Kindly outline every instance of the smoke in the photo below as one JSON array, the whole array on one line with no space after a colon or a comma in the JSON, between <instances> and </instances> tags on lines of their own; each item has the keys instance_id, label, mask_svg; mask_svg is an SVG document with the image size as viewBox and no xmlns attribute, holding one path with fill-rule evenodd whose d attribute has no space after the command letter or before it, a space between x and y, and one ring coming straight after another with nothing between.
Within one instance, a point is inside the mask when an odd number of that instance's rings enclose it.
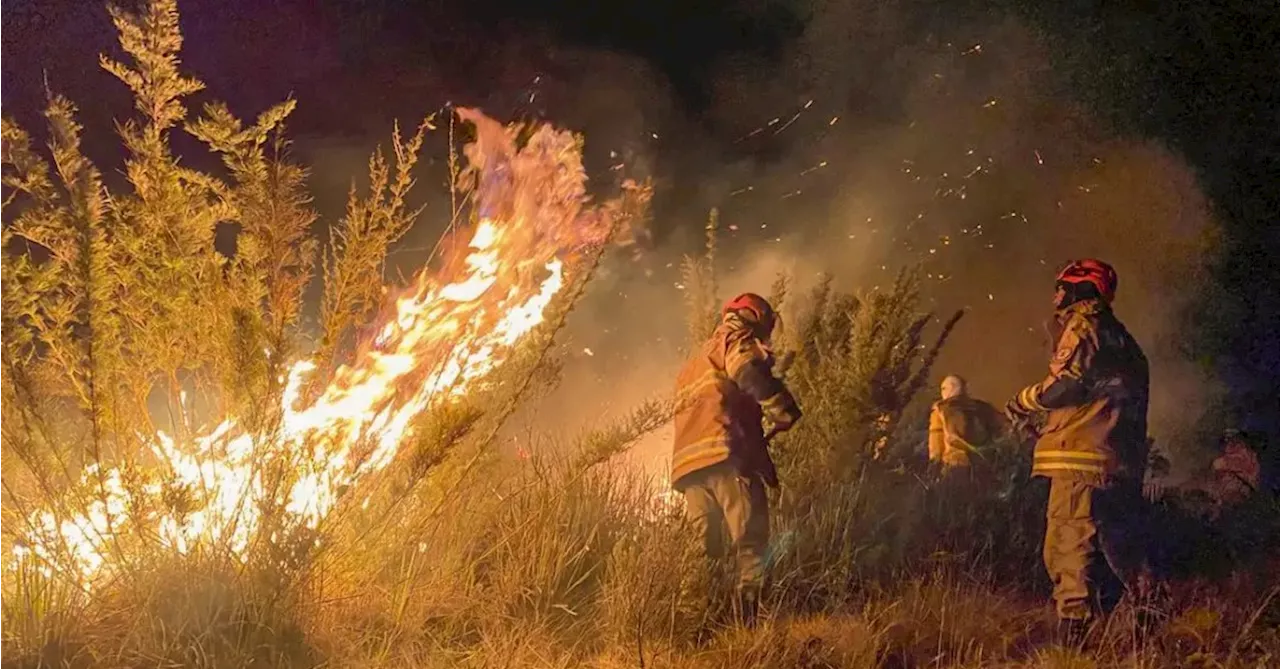
<instances>
[{"instance_id":1,"label":"smoke","mask_svg":"<svg viewBox=\"0 0 1280 669\"><path fill-rule=\"evenodd\" d=\"M651 239L610 259L570 322L559 352L565 362L563 383L527 417L535 429L570 430L596 425L646 397L667 392L685 352L681 257L701 252L708 209L720 208L719 260L721 293L766 292L779 271L792 275L796 295L825 271L844 289L871 290L889 283L901 267L922 264L927 303L943 317L959 307L968 310L935 368L937 375L962 374L975 394L998 404L1046 373L1048 353L1042 324L1050 312L1053 275L1060 264L1073 257L1096 256L1114 264L1121 276L1117 312L1143 345L1152 363L1151 431L1161 446L1189 461L1198 451L1200 419L1219 399L1216 381L1182 351L1185 307L1204 274L1205 244L1218 229L1194 173L1177 153L1144 138L1120 135L1080 105L1038 34L1007 16L946 14L910 5L854 1L820 5L797 38L771 57L733 52L708 69L705 107L690 106L661 72L637 56L557 44L546 30L506 35L522 43L493 51L492 59L523 58L480 68L500 72L504 90L451 100L480 107L497 118L540 117L583 133L594 190L607 193L623 176L654 177L657 188ZM419 264L448 219L444 139L439 134L420 179L425 216L392 261L407 274ZM368 148L376 139L314 143L308 157L330 197L339 193L334 175L360 174ZM657 472L668 445L660 433L635 449L635 459ZM442 105L444 98L421 101L423 107Z\"/></svg>"},{"instance_id":2,"label":"smoke","mask_svg":"<svg viewBox=\"0 0 1280 669\"><path fill-rule=\"evenodd\" d=\"M812 18L805 33L784 57L771 61L741 56L726 59L713 71L712 107L683 125L696 129L662 154L660 182L655 248L637 262L618 257L570 324L564 384L538 411L547 425L588 425L642 397L667 391L682 358L683 320L679 256L699 252L708 207L721 207L721 295L747 290L766 292L779 271L793 275L798 293L825 271L843 288L869 290L889 283L901 267L920 263L926 273L926 300L943 317L959 307L969 310L935 367L938 377L954 372L967 378L974 393L998 405L1047 372L1049 345L1042 324L1050 314L1053 276L1063 261L1089 255L1112 262L1121 276L1116 311L1144 347L1152 364L1151 433L1179 465L1194 460L1201 441L1200 418L1217 402L1221 388L1182 350L1186 310L1195 285L1204 279L1203 257L1216 225L1192 169L1176 153L1147 139L1119 136L1075 102L1034 34L1013 20L967 22L939 35L898 10L862 9L848 3ZM665 455L662 435L637 447L644 462ZM628 99L625 89L579 90L578 95Z\"/></svg>"}]
</instances>

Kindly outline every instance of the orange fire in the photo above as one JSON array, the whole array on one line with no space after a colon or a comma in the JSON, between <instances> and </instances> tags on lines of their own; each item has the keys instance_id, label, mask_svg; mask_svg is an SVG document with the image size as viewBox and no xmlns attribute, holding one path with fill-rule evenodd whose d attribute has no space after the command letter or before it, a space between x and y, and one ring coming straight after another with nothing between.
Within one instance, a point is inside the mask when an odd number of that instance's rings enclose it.
<instances>
[{"instance_id":1,"label":"orange fire","mask_svg":"<svg viewBox=\"0 0 1280 669\"><path fill-rule=\"evenodd\" d=\"M71 575L89 585L112 571L110 538L136 523L145 523L167 548L185 554L201 545L218 546L244 556L259 532L261 506L284 507L286 526L316 528L337 505L341 492L392 463L399 447L412 433L414 419L432 405L475 389L544 318L547 307L566 284L565 270L584 249L607 242L621 214L619 200L592 206L587 198L579 144L571 134L542 124L521 148L516 146L516 132L474 110L462 109L458 116L476 126L477 139L464 150L478 184L473 199L479 216L463 259L437 272L421 271L370 344L351 365L340 368L329 385L311 402L301 401L303 382L316 366L306 359L291 365L282 399L282 430L272 444L257 443L230 417L189 444L179 444L162 432L150 440L170 482L200 493L198 508L181 513L161 509L140 520L129 509L156 507L135 505L119 471L90 468L82 476L100 495L80 513L62 517L46 510L32 514L29 542L14 552L20 560L36 556L39 569ZM288 491L269 493L259 466L264 457L297 463L296 479ZM142 494L158 497L164 491L153 483Z\"/></svg>"}]
</instances>

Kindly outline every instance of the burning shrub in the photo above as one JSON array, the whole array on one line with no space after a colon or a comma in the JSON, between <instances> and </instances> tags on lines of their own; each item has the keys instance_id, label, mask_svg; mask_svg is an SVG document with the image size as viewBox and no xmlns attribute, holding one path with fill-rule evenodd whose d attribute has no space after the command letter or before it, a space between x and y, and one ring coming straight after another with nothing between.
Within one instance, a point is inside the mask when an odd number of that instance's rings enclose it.
<instances>
[{"instance_id":1,"label":"burning shrub","mask_svg":"<svg viewBox=\"0 0 1280 669\"><path fill-rule=\"evenodd\" d=\"M248 127L217 103L184 129L224 159L229 179L184 168L169 143L186 116L184 98L204 86L179 70L181 39L173 0L154 0L138 14L112 9L127 63L104 59L103 66L132 89L141 116L121 125L129 189L110 193L80 150L74 106L58 96L49 101L52 163L32 151L26 134L6 120L3 127L7 222L4 228L5 569L31 570L104 598L181 555L238 577L272 573L283 598L300 579L316 584L311 567L334 539L360 540L377 522L354 532L343 525L374 502L393 505L463 440L479 458L538 372L550 342L622 219L642 215L649 190L628 183L625 200L592 205L585 192L580 137L542 125L518 134L470 109L458 115L477 127L476 140L464 149L470 166L456 176L467 214L450 229L461 243L386 304L381 276L387 249L418 216L404 205L429 118L408 141L393 136L394 163L373 154L368 196L355 193L325 256L322 334L315 360L295 360L302 293L311 277L315 251L304 169L290 162L281 130L294 102L274 106ZM215 245L215 226L229 222L239 227L237 250L229 257ZM407 481L387 474L402 444L416 439ZM378 316L382 322L371 340L353 342L350 334ZM489 397L493 404L458 404L471 394Z\"/></svg>"}]
</instances>

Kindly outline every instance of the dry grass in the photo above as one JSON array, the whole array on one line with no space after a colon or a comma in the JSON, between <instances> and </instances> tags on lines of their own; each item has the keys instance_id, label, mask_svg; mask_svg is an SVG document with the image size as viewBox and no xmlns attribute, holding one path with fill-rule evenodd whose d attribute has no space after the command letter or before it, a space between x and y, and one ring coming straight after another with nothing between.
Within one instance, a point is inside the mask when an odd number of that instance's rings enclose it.
<instances>
[{"instance_id":1,"label":"dry grass","mask_svg":"<svg viewBox=\"0 0 1280 669\"><path fill-rule=\"evenodd\" d=\"M408 492L395 492L394 504L373 503L378 517L351 515L328 531L332 549L288 559L263 555L246 565L208 555L155 557L136 572L87 598L59 590L59 582L28 573L6 579L4 608L6 666L533 667L928 667L1266 666L1280 657L1280 603L1273 585L1280 568L1274 557L1275 509L1260 500L1236 519L1208 525L1177 499L1159 507L1161 525L1180 529L1162 549L1184 567L1173 586L1141 606L1158 614L1151 632L1139 635L1133 606L1122 606L1082 651L1056 648L1037 554L1043 491L1017 474L1026 464L1011 458L1007 482L956 500L903 467L864 466L855 480L832 474L787 482L775 515L775 580L760 627L749 630L728 625L724 590L703 563L680 510L657 505L650 483L609 467L603 455L618 451L670 408L654 402L610 426L558 448L540 443L534 452L567 451L564 456L511 464L484 458L462 475L442 464Z\"/></svg>"},{"instance_id":2,"label":"dry grass","mask_svg":"<svg viewBox=\"0 0 1280 669\"><path fill-rule=\"evenodd\" d=\"M697 543L677 511L656 507L648 484L602 466L584 470L568 461L485 466L439 508L418 498L399 506L376 539L294 565L239 565L210 556L160 559L87 599L59 590L59 582L28 573L5 580L4 625L6 666L379 667L408 666L786 667L1171 666L1193 659L1200 666L1264 666L1280 657L1280 604L1273 586L1278 564L1261 562L1255 575L1239 569L1226 578L1185 581L1144 605L1161 614L1151 634L1138 636L1131 608L1123 607L1098 631L1086 654L1053 647L1038 570L992 573L998 557L983 540L937 552L921 505L878 524L872 515L902 505L911 485L892 472L869 473L859 487L882 501L856 504L838 496L804 517L779 517L778 579L757 630L728 626L722 598L697 555ZM1037 550L1029 530L1024 540L1002 548L1001 561L1033 563ZM1005 503L995 497L972 501L971 511Z\"/></svg>"}]
</instances>

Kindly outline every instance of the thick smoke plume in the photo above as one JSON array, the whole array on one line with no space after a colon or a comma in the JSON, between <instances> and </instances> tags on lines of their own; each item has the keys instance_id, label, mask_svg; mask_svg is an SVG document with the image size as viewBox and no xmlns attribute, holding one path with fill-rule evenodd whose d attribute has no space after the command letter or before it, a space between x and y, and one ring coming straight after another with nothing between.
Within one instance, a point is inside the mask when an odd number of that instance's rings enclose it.
<instances>
[{"instance_id":1,"label":"thick smoke plume","mask_svg":"<svg viewBox=\"0 0 1280 669\"><path fill-rule=\"evenodd\" d=\"M708 209L719 207L721 289L766 291L779 270L793 274L798 291L825 271L843 288L869 290L888 282L902 266L923 264L928 298L941 314L968 308L935 370L967 376L976 394L997 404L1047 371L1045 330L1056 267L1074 256L1096 256L1115 264L1121 277L1117 311L1149 353L1153 367L1152 434L1177 460L1192 464L1204 451L1200 417L1213 409L1219 394L1215 381L1183 353L1185 308L1203 274L1202 257L1217 228L1191 168L1177 153L1144 138L1122 135L1090 114L1051 61L1051 52L1035 33L1016 20L992 14L966 17L900 4L855 1L822 4L780 54L724 56L711 68L706 108L694 109L675 94L676 85L638 57L559 44L540 31L505 36L512 44L493 53L502 88L467 100L499 118L542 116L583 132L594 186L608 188L624 177L654 177L657 187L650 238L611 259L573 319L562 352L566 362L563 387L536 407L534 427L560 430L591 424L646 397L667 391L684 351L680 257L700 252ZM367 150L351 151L349 142L298 142L317 163L314 181L339 194ZM449 217L448 195L427 192L424 219L392 260L410 274ZM657 434L636 455L658 471L667 445ZM421 181L443 183L448 165L439 157ZM446 156L442 132L426 155Z\"/></svg>"},{"instance_id":2,"label":"thick smoke plume","mask_svg":"<svg viewBox=\"0 0 1280 669\"><path fill-rule=\"evenodd\" d=\"M961 307L969 310L935 370L967 376L975 393L997 404L1046 373L1049 345L1042 324L1050 314L1053 276L1064 260L1091 255L1114 263L1121 277L1117 312L1144 346L1152 362L1151 429L1159 444L1186 464L1202 449L1198 421L1217 399L1215 381L1182 352L1185 307L1203 273L1202 256L1216 227L1191 168L1176 153L1142 138L1118 136L1076 103L1048 62L1046 48L1015 22L966 24L943 36L913 34L905 17L887 11L851 16L818 16L781 64L745 59L722 63L711 109L696 121L665 118L666 107L638 93L632 99L638 109L648 107L680 135L683 149L663 148L655 230L659 244L638 261L619 257L573 325L564 387L538 412L548 425L580 424L651 394L667 391L683 353L679 256L699 252L708 207L721 207L721 290L766 292L776 273L786 270L801 288L826 271L844 288L868 290L889 282L901 266L921 263L927 276L926 295L942 314ZM627 100L624 88L578 90L587 99ZM640 449L646 462L665 456L662 434ZM617 141L612 137L588 135L588 143ZM631 136L632 146L652 139Z\"/></svg>"}]
</instances>

